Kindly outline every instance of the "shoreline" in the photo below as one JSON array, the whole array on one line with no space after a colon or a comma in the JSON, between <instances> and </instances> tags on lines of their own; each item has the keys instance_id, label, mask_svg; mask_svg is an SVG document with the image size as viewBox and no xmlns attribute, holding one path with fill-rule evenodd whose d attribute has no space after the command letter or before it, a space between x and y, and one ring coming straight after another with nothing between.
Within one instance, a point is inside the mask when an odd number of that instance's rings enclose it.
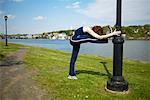
<instances>
[{"instance_id":1,"label":"shoreline","mask_svg":"<svg viewBox=\"0 0 150 100\"><path fill-rule=\"evenodd\" d=\"M11 44L15 44L24 46L29 47L35 47L42 48L50 50L54 50L61 51L67 53L72 53L64 50L60 50L48 48L44 47L36 46L31 46L23 44L15 43L9 43ZM150 61L139 60L137 59L123 58L123 60L130 60L136 62L140 62L146 64L150 64ZM112 59L112 57L108 57L100 55L91 54L79 53L82 55L86 55L96 57L94 56L98 57L102 57L108 59ZM4 43L1 41L0 41L0 42Z\"/></svg>"}]
</instances>

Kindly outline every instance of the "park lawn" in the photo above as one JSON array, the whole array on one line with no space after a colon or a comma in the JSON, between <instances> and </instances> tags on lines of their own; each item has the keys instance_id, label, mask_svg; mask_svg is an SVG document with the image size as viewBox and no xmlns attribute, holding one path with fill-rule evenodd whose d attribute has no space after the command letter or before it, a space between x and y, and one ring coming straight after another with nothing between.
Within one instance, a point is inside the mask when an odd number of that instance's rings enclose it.
<instances>
[{"instance_id":1,"label":"park lawn","mask_svg":"<svg viewBox=\"0 0 150 100\"><path fill-rule=\"evenodd\" d=\"M125 78L129 83L129 93L127 94L114 94L106 92L104 88L108 79L108 75L102 63L99 62L106 62L106 66L110 73L112 72L112 60L111 58L107 58L95 56L87 55L80 54L78 59L77 60L75 70L76 68L78 80L68 80L67 78L69 67L69 62L71 54L63 51L53 50L43 48L35 47L27 47L28 51L24 58L24 62L26 65L27 70L31 73L31 78L35 81L36 85L45 90L50 94L51 100L82 100L86 99L93 100L149 100L150 98L150 84L149 86L150 80L149 81L150 71L150 64L145 64L138 61L124 60L123 67L123 74ZM11 49L15 48L21 45L13 45Z\"/></svg>"},{"instance_id":2,"label":"park lawn","mask_svg":"<svg viewBox=\"0 0 150 100\"><path fill-rule=\"evenodd\" d=\"M25 46L17 44L8 44L8 47L7 45L6 47L4 42L0 42L0 60L1 60L6 57L6 56L11 54L15 52L21 48L21 47L25 47Z\"/></svg>"}]
</instances>

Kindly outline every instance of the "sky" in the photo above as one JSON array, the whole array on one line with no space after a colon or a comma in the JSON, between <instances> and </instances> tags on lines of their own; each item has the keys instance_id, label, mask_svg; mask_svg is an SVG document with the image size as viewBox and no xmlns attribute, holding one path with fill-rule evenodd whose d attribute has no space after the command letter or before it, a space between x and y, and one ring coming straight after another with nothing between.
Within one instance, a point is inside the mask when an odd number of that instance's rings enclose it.
<instances>
[{"instance_id":1,"label":"sky","mask_svg":"<svg viewBox=\"0 0 150 100\"><path fill-rule=\"evenodd\" d=\"M115 25L116 21L116 1L118 0L0 0L0 33L5 33L5 27L4 29L5 22L3 17L6 15L8 16L8 34L18 34L16 33L25 34L36 34L45 32L49 32L59 30L71 29L75 29L82 26L87 26L100 25L102 26L107 25L111 25L111 26ZM150 24L150 0L122 0L122 24L123 26L134 25L139 25Z\"/></svg>"}]
</instances>

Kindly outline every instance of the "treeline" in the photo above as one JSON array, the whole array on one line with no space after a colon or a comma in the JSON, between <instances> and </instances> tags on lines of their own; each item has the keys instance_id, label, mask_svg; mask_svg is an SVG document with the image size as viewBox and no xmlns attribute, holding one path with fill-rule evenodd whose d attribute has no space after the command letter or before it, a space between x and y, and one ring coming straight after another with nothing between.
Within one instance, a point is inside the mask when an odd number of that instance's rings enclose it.
<instances>
[{"instance_id":1,"label":"treeline","mask_svg":"<svg viewBox=\"0 0 150 100\"><path fill-rule=\"evenodd\" d=\"M144 25L125 26L122 26L122 32L125 36L125 39L134 40L150 40L150 24L146 24ZM28 34L15 34L13 37L15 36L17 38L19 37L24 38L26 36L27 38L36 37L46 39L48 38L59 34L62 33L67 35L67 38L69 38L75 30L76 29L70 29L68 30L62 30L49 32L45 32L41 34L32 34L32 36L31 36ZM103 30L105 33L109 33L109 31L108 26L103 26ZM4 38L5 36L5 34L0 34L0 38ZM114 25L113 28L112 26L113 30L115 29ZM13 35L8 35L8 37L11 36Z\"/></svg>"},{"instance_id":2,"label":"treeline","mask_svg":"<svg viewBox=\"0 0 150 100\"><path fill-rule=\"evenodd\" d=\"M150 24L144 24L146 25L141 25L127 26L122 26L122 31L125 36L125 39L134 40L150 40ZM56 32L61 33L63 32L67 34L69 37L71 35L74 30L61 30ZM103 26L103 29L105 33L108 33L109 31L108 26ZM113 28L112 26L113 30L115 29L114 25Z\"/></svg>"},{"instance_id":3,"label":"treeline","mask_svg":"<svg viewBox=\"0 0 150 100\"><path fill-rule=\"evenodd\" d=\"M72 34L75 30L76 29L72 29L68 30L62 30L50 32L48 33L64 33L68 36L71 36Z\"/></svg>"},{"instance_id":4,"label":"treeline","mask_svg":"<svg viewBox=\"0 0 150 100\"><path fill-rule=\"evenodd\" d=\"M142 40L140 39L150 40L150 24L146 24L144 25L132 26L122 27L122 31L126 34L126 39L135 39L133 40L138 39Z\"/></svg>"},{"instance_id":5,"label":"treeline","mask_svg":"<svg viewBox=\"0 0 150 100\"><path fill-rule=\"evenodd\" d=\"M121 31L122 29L122 33L125 35L125 39L132 40L150 40L150 24L147 24L143 25L139 25L135 26L137 25L131 26L122 26ZM105 32L109 31L108 30L107 26L105 26L103 27L104 31ZM115 29L115 27L112 28Z\"/></svg>"}]
</instances>

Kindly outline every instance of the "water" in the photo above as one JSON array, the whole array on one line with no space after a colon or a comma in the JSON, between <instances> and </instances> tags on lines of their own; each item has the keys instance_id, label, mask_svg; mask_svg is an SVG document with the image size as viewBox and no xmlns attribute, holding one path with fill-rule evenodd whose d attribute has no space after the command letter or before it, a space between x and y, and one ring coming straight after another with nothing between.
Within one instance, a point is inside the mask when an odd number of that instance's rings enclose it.
<instances>
[{"instance_id":1,"label":"water","mask_svg":"<svg viewBox=\"0 0 150 100\"><path fill-rule=\"evenodd\" d=\"M126 40L124 44L124 58L133 59L135 60L150 61L150 41L136 40L131 40L133 41L127 40ZM32 46L37 46L47 48L53 49L62 50L69 52L70 52L72 51L72 47L69 42L68 40L53 40L31 39L11 39L7 41L13 43L17 43ZM109 43L103 44L86 43L82 44L81 45L80 53L85 54L90 54L100 56L108 57L112 57L113 55L113 44L110 40ZM6 40L2 40L0 41L4 41Z\"/></svg>"}]
</instances>

